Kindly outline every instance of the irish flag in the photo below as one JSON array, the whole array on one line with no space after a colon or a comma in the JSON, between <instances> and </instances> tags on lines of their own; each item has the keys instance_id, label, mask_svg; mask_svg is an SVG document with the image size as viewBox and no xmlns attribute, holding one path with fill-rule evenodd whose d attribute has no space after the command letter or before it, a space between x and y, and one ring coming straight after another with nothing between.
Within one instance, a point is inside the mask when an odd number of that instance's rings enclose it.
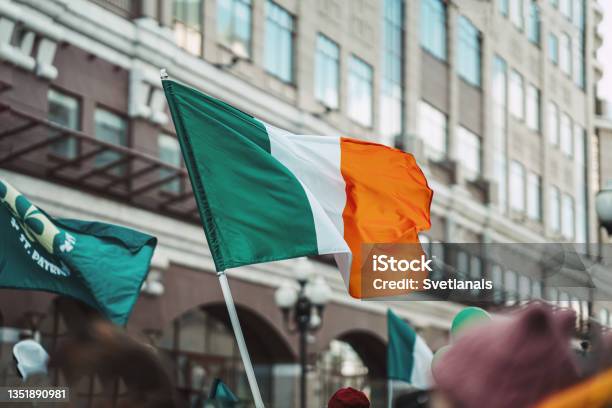
<instances>
[{"instance_id":1,"label":"irish flag","mask_svg":"<svg viewBox=\"0 0 612 408\"><path fill-rule=\"evenodd\" d=\"M361 246L365 243L418 243L417 232L430 227L430 205L432 194L425 177L410 154L379 144L338 136L297 135L275 127L210 96L174 81L164 80L163 85L191 181L207 239L218 271L244 265L312 255L333 254L351 295L361 297Z\"/></svg>"}]
</instances>

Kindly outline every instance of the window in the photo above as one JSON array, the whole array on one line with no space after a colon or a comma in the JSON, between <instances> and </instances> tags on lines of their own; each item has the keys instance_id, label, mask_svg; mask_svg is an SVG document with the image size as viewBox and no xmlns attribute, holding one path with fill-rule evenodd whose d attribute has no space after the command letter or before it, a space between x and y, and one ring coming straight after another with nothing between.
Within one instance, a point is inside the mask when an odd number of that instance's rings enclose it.
<instances>
[{"instance_id":1,"label":"window","mask_svg":"<svg viewBox=\"0 0 612 408\"><path fill-rule=\"evenodd\" d=\"M585 7L584 0L573 0L573 19L574 25L581 29L584 29L585 19Z\"/></svg>"},{"instance_id":2,"label":"window","mask_svg":"<svg viewBox=\"0 0 612 408\"><path fill-rule=\"evenodd\" d=\"M588 230L587 226L588 222L588 215L587 206L589 190L588 185L589 168L586 164L587 160L586 154L587 148L586 133L585 129L578 124L575 124L574 129L575 151L575 180L577 180L575 187L576 211L576 227L575 242L582 243L586 243Z\"/></svg>"},{"instance_id":3,"label":"window","mask_svg":"<svg viewBox=\"0 0 612 408\"><path fill-rule=\"evenodd\" d=\"M324 105L331 108L337 108L339 96L339 48L337 44L324 35L319 34L317 38L315 69L315 97Z\"/></svg>"},{"instance_id":4,"label":"window","mask_svg":"<svg viewBox=\"0 0 612 408\"><path fill-rule=\"evenodd\" d=\"M94 118L95 124L95 138L105 142L120 146L127 146L127 123L125 119L116 114L104 109L98 108L95 112ZM121 155L115 152L110 151L106 151L97 155L95 161L96 166L105 166L121 159ZM113 168L112 172L117 175L124 175L126 167L121 165Z\"/></svg>"},{"instance_id":5,"label":"window","mask_svg":"<svg viewBox=\"0 0 612 408\"><path fill-rule=\"evenodd\" d=\"M546 292L547 300L548 300L554 303L558 302L559 298L559 293L558 289L554 287L549 286L547 287L546 288Z\"/></svg>"},{"instance_id":6,"label":"window","mask_svg":"<svg viewBox=\"0 0 612 408\"><path fill-rule=\"evenodd\" d=\"M202 54L202 4L201 0L174 0L173 6L174 28L175 40L178 45L182 48L193 54L198 56Z\"/></svg>"},{"instance_id":7,"label":"window","mask_svg":"<svg viewBox=\"0 0 612 408\"><path fill-rule=\"evenodd\" d=\"M404 48L403 44L404 32L404 0L384 0L383 28L383 52L381 76L380 113L380 126L382 136L388 141L392 141L403 132L403 88Z\"/></svg>"},{"instance_id":8,"label":"window","mask_svg":"<svg viewBox=\"0 0 612 408\"><path fill-rule=\"evenodd\" d=\"M573 65L574 81L577 86L584 90L585 86L585 65L584 42L584 33L581 33L578 40L576 49L573 55Z\"/></svg>"},{"instance_id":9,"label":"window","mask_svg":"<svg viewBox=\"0 0 612 408\"><path fill-rule=\"evenodd\" d=\"M457 253L456 274L458 278L465 279L468 275L470 268L470 258L468 254L464 251L460 251Z\"/></svg>"},{"instance_id":10,"label":"window","mask_svg":"<svg viewBox=\"0 0 612 408\"><path fill-rule=\"evenodd\" d=\"M507 17L509 13L509 1L511 0L498 0L498 3L500 14Z\"/></svg>"},{"instance_id":11,"label":"window","mask_svg":"<svg viewBox=\"0 0 612 408\"><path fill-rule=\"evenodd\" d=\"M550 201L549 205L550 217L550 227L553 232L560 232L561 228L561 202L560 193L559 189L555 186L551 186L550 193Z\"/></svg>"},{"instance_id":12,"label":"window","mask_svg":"<svg viewBox=\"0 0 612 408\"><path fill-rule=\"evenodd\" d=\"M525 167L520 163L513 160L510 164L510 190L512 193L510 197L510 204L512 209L517 212L525 212Z\"/></svg>"},{"instance_id":13,"label":"window","mask_svg":"<svg viewBox=\"0 0 612 408\"><path fill-rule=\"evenodd\" d=\"M530 84L527 88L526 101L526 123L529 128L535 131L540 131L540 91L534 86Z\"/></svg>"},{"instance_id":14,"label":"window","mask_svg":"<svg viewBox=\"0 0 612 408\"><path fill-rule=\"evenodd\" d=\"M559 145L559 140L560 138L559 133L560 129L559 120L559 110L556 104L552 102L549 102L548 107L548 127L549 139L552 145L557 146Z\"/></svg>"},{"instance_id":15,"label":"window","mask_svg":"<svg viewBox=\"0 0 612 408\"><path fill-rule=\"evenodd\" d=\"M494 303L501 303L503 300L503 291L502 289L504 284L503 279L503 270L499 265L495 264L491 268L490 278L493 286L493 299Z\"/></svg>"},{"instance_id":16,"label":"window","mask_svg":"<svg viewBox=\"0 0 612 408\"><path fill-rule=\"evenodd\" d=\"M570 38L568 34L562 33L561 37L559 53L559 64L562 71L563 72L571 76L572 70L572 43Z\"/></svg>"},{"instance_id":17,"label":"window","mask_svg":"<svg viewBox=\"0 0 612 408\"><path fill-rule=\"evenodd\" d=\"M532 0L530 4L529 16L528 31L528 37L529 41L537 45L541 44L540 43L540 12L539 7L536 0Z\"/></svg>"},{"instance_id":18,"label":"window","mask_svg":"<svg viewBox=\"0 0 612 408\"><path fill-rule=\"evenodd\" d=\"M292 82L294 73L293 61L294 57L293 53L294 31L294 17L284 9L273 2L268 0L266 4L266 21L265 50L265 67L268 72L285 82Z\"/></svg>"},{"instance_id":19,"label":"window","mask_svg":"<svg viewBox=\"0 0 612 408\"><path fill-rule=\"evenodd\" d=\"M476 27L464 16L459 16L459 33L458 58L457 63L459 75L469 83L476 86L480 86L481 80L481 53L480 46L481 44L480 33Z\"/></svg>"},{"instance_id":20,"label":"window","mask_svg":"<svg viewBox=\"0 0 612 408\"><path fill-rule=\"evenodd\" d=\"M527 300L530 298L531 294L531 279L528 277L523 275L519 275L519 296L521 300Z\"/></svg>"},{"instance_id":21,"label":"window","mask_svg":"<svg viewBox=\"0 0 612 408\"><path fill-rule=\"evenodd\" d=\"M574 202L572 197L567 194L563 194L562 203L562 212L561 225L562 235L567 239L574 239L575 221L575 215Z\"/></svg>"},{"instance_id":22,"label":"window","mask_svg":"<svg viewBox=\"0 0 612 408\"><path fill-rule=\"evenodd\" d=\"M524 90L523 77L516 71L512 69L510 76L510 92L509 96L510 102L510 110L511 114L517 118L522 120L524 117Z\"/></svg>"},{"instance_id":23,"label":"window","mask_svg":"<svg viewBox=\"0 0 612 408\"><path fill-rule=\"evenodd\" d=\"M548 39L548 50L549 60L555 65L557 65L559 60L559 47L558 40L557 36L551 33L550 32Z\"/></svg>"},{"instance_id":24,"label":"window","mask_svg":"<svg viewBox=\"0 0 612 408\"><path fill-rule=\"evenodd\" d=\"M532 172L529 172L527 176L527 214L530 219L537 221L541 220L542 213L541 196L542 198L541 178L539 175Z\"/></svg>"},{"instance_id":25,"label":"window","mask_svg":"<svg viewBox=\"0 0 612 408\"><path fill-rule=\"evenodd\" d=\"M158 151L159 159L164 162L175 167L181 167L181 152L177 138L162 133L158 138ZM177 178L163 185L162 190L175 193L180 193L180 180ZM160 171L160 178L163 179L168 177L173 173L171 169L162 168Z\"/></svg>"},{"instance_id":26,"label":"window","mask_svg":"<svg viewBox=\"0 0 612 408\"><path fill-rule=\"evenodd\" d=\"M531 291L533 300L534 299L542 299L542 291L543 287L542 282L541 282L537 280L533 280L532 283L532 287Z\"/></svg>"},{"instance_id":27,"label":"window","mask_svg":"<svg viewBox=\"0 0 612 408\"><path fill-rule=\"evenodd\" d=\"M251 50L252 0L219 0L217 3L217 33L219 41L234 50L237 45L243 52L242 56L250 56Z\"/></svg>"},{"instance_id":28,"label":"window","mask_svg":"<svg viewBox=\"0 0 612 408\"><path fill-rule=\"evenodd\" d=\"M420 24L421 30L421 45L434 56L445 61L447 52L446 47L446 30L447 26L446 21L447 16L445 3L441 0L421 0L421 20Z\"/></svg>"},{"instance_id":29,"label":"window","mask_svg":"<svg viewBox=\"0 0 612 408\"><path fill-rule=\"evenodd\" d=\"M566 17L571 20L572 18L572 0L560 0L560 6L559 8L561 13Z\"/></svg>"},{"instance_id":30,"label":"window","mask_svg":"<svg viewBox=\"0 0 612 408\"><path fill-rule=\"evenodd\" d=\"M610 313L608 309L602 308L599 312L599 321L601 325L606 326L610 325L611 321L610 317Z\"/></svg>"},{"instance_id":31,"label":"window","mask_svg":"<svg viewBox=\"0 0 612 408\"><path fill-rule=\"evenodd\" d=\"M561 117L560 128L560 144L561 150L566 156L571 157L573 156L573 146L572 123L571 118L564 112Z\"/></svg>"},{"instance_id":32,"label":"window","mask_svg":"<svg viewBox=\"0 0 612 408\"><path fill-rule=\"evenodd\" d=\"M483 276L483 263L480 257L475 256L471 256L470 260L469 279L475 281L480 280ZM474 288L470 291L472 295L476 296L480 293L480 289Z\"/></svg>"},{"instance_id":33,"label":"window","mask_svg":"<svg viewBox=\"0 0 612 408\"><path fill-rule=\"evenodd\" d=\"M49 121L61 126L74 130L80 130L80 102L76 98L57 91L53 89L49 89L47 96L48 100L48 117ZM54 143L51 147L52 151L56 154L66 158L75 158L77 151L77 141L73 138L65 138Z\"/></svg>"},{"instance_id":34,"label":"window","mask_svg":"<svg viewBox=\"0 0 612 408\"><path fill-rule=\"evenodd\" d=\"M447 154L447 118L445 114L424 101L420 101L419 106L419 136L423 141L425 145L425 152L427 156L435 160L443 160Z\"/></svg>"},{"instance_id":35,"label":"window","mask_svg":"<svg viewBox=\"0 0 612 408\"><path fill-rule=\"evenodd\" d=\"M504 215L507 211L507 185L508 183L507 170L506 146L507 142L507 89L507 64L501 57L495 56L493 67L492 90L493 95L492 124L492 139L493 159L495 179L498 187L497 192L499 210Z\"/></svg>"},{"instance_id":36,"label":"window","mask_svg":"<svg viewBox=\"0 0 612 408\"><path fill-rule=\"evenodd\" d=\"M504 288L506 292L506 300L510 303L517 299L518 285L518 279L517 274L513 271L509 270L504 273Z\"/></svg>"},{"instance_id":37,"label":"window","mask_svg":"<svg viewBox=\"0 0 612 408\"><path fill-rule=\"evenodd\" d=\"M481 140L477 135L469 131L463 127L459 127L457 135L458 136L457 145L457 156L460 163L469 173L468 176L475 179L481 171Z\"/></svg>"},{"instance_id":38,"label":"window","mask_svg":"<svg viewBox=\"0 0 612 408\"><path fill-rule=\"evenodd\" d=\"M524 26L524 13L523 4L524 4L523 0L515 0L510 2L510 19L515 26L521 30L523 30Z\"/></svg>"},{"instance_id":39,"label":"window","mask_svg":"<svg viewBox=\"0 0 612 408\"><path fill-rule=\"evenodd\" d=\"M371 66L355 56L351 56L350 60L348 78L348 116L358 123L368 127L372 126L372 108L373 86L373 75Z\"/></svg>"}]
</instances>

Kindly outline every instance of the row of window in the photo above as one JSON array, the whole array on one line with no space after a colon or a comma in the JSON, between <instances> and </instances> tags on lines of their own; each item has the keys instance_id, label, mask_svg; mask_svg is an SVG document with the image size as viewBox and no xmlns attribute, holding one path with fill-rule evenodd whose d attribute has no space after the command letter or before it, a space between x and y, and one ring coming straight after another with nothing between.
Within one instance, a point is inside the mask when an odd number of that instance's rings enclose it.
<instances>
[{"instance_id":1,"label":"row of window","mask_svg":"<svg viewBox=\"0 0 612 408\"><path fill-rule=\"evenodd\" d=\"M588 316L588 308L585 302L565 291L555 287L543 287L542 281L523 275L494 263L488 264L480 257L463 250L457 250L454 261L445 256L445 246L439 241L431 240L426 234L419 234L419 238L425 252L434 259L434 266L431 279L447 279L449 271L443 266L453 264L456 275L463 280L479 280L485 277L485 270L488 270L487 276L493 283L493 301L498 304L507 303L512 304L519 300L538 299L545 299L562 307L574 309L578 316ZM600 316L605 317L601 322L606 325L610 314L602 312ZM475 289L470 294L477 296L481 295L481 290Z\"/></svg>"},{"instance_id":2,"label":"row of window","mask_svg":"<svg viewBox=\"0 0 612 408\"><path fill-rule=\"evenodd\" d=\"M385 0L383 18L383 50L381 92L381 129L384 137L401 134L403 123L403 33L404 29L403 12L404 0ZM264 68L271 75L287 83L294 83L295 67L294 45L295 41L295 17L282 7L270 0L266 0ZM217 35L220 42L234 52L247 56L251 56L252 0L219 0L217 14ZM321 33L317 37L315 55L315 77L314 92L315 98L328 108L335 109L339 108L340 80L340 49L338 44L329 37ZM347 115L362 126L371 127L373 123L373 67L356 56L351 54L348 64L348 79ZM196 40L186 31L201 27L192 20L197 10L201 11L198 0L175 0L175 31L180 45L197 55L201 55L201 40Z\"/></svg>"},{"instance_id":3,"label":"row of window","mask_svg":"<svg viewBox=\"0 0 612 408\"><path fill-rule=\"evenodd\" d=\"M448 139L447 116L433 106L424 101L420 101L418 114L419 134L425 144L426 156L435 160L442 160L448 155ZM455 145L458 151L456 156L463 169L467 171L467 176L472 179L477 178L481 171L482 166L481 138L463 126L458 126L456 135L457 141Z\"/></svg>"},{"instance_id":4,"label":"row of window","mask_svg":"<svg viewBox=\"0 0 612 408\"><path fill-rule=\"evenodd\" d=\"M563 16L565 16L568 20L572 21L575 26L579 28L584 28L585 22L585 0L549 0L549 4L553 7L559 10Z\"/></svg>"},{"instance_id":5,"label":"row of window","mask_svg":"<svg viewBox=\"0 0 612 408\"><path fill-rule=\"evenodd\" d=\"M549 127L548 131L550 142L553 146L560 147L560 150L568 157L574 157L575 140L580 140L583 136L585 132L584 128L577 123L573 123L572 119L568 113L564 112L560 113L558 106L553 102L549 102L548 109L548 119Z\"/></svg>"},{"instance_id":6,"label":"row of window","mask_svg":"<svg viewBox=\"0 0 612 408\"><path fill-rule=\"evenodd\" d=\"M458 19L457 62L457 71L460 77L472 85L480 87L481 83L481 49L482 35L469 19L462 15ZM447 11L445 2L441 0L421 0L421 19L420 23L421 31L421 46L436 58L446 61L447 57Z\"/></svg>"},{"instance_id":7,"label":"row of window","mask_svg":"<svg viewBox=\"0 0 612 408\"><path fill-rule=\"evenodd\" d=\"M527 127L532 130L539 132L541 131L541 112L542 110L540 90L533 85L529 83L525 89L523 76L515 70L511 70L509 78L509 112L518 120L524 120ZM548 107L548 133L550 142L554 146L560 147L561 151L568 157L573 157L574 143L574 133L578 138L585 130L578 124L572 124L572 119L568 113L564 112L560 113L557 105L553 102L549 102Z\"/></svg>"},{"instance_id":8,"label":"row of window","mask_svg":"<svg viewBox=\"0 0 612 408\"><path fill-rule=\"evenodd\" d=\"M55 124L74 130L81 130L81 105L79 99L51 88L48 93L48 119ZM94 113L94 138L114 145L123 146L128 146L128 121L122 116L102 107L97 107ZM158 138L158 158L166 163L177 167L181 167L181 154L178 141L175 137L161 133ZM53 144L52 149L55 154L67 158L74 158L77 154L78 145L76 139L68 138ZM94 166L103 167L121 158L117 153L108 151L97 154L94 160ZM162 187L166 191L177 193L181 190L179 179L170 181ZM124 175L126 167L118 165L110 171L116 175ZM160 179L169 176L171 172L169 169L160 169Z\"/></svg>"},{"instance_id":9,"label":"row of window","mask_svg":"<svg viewBox=\"0 0 612 408\"><path fill-rule=\"evenodd\" d=\"M517 70L511 70L509 78L509 111L518 120L524 120L528 128L540 133L541 127L540 90L530 83L525 87L523 76Z\"/></svg>"},{"instance_id":10,"label":"row of window","mask_svg":"<svg viewBox=\"0 0 612 408\"><path fill-rule=\"evenodd\" d=\"M521 31L525 30L525 15L524 2L521 0L517 1L511 0L499 0L499 9L501 14L506 17L509 17L514 26ZM529 41L539 46L540 42L540 10L536 0L530 0L528 12L527 35Z\"/></svg>"},{"instance_id":11,"label":"row of window","mask_svg":"<svg viewBox=\"0 0 612 408\"><path fill-rule=\"evenodd\" d=\"M585 72L584 49L584 34L581 35L576 47L574 48L572 38L566 33L561 33L560 38L554 33L549 33L548 40L548 58L553 64L559 66L562 72L574 80L575 83L583 89L585 85Z\"/></svg>"},{"instance_id":12,"label":"row of window","mask_svg":"<svg viewBox=\"0 0 612 408\"><path fill-rule=\"evenodd\" d=\"M541 177L536 173L530 171L526 171L524 165L517 161L513 160L510 163L510 190L512 193L510 196L510 206L513 211L526 214L528 218L538 222L542 220L542 186ZM574 200L570 194L565 193L561 194L560 189L552 184L549 191L549 221L551 230L555 233L560 233L566 240L573 240L576 236L575 232L576 214Z\"/></svg>"}]
</instances>

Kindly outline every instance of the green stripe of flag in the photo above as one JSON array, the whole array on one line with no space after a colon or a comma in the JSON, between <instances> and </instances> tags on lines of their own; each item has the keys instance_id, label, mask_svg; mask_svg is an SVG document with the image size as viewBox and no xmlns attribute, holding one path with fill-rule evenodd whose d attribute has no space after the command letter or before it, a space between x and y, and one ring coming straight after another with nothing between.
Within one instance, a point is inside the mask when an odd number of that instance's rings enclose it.
<instances>
[{"instance_id":1,"label":"green stripe of flag","mask_svg":"<svg viewBox=\"0 0 612 408\"><path fill-rule=\"evenodd\" d=\"M191 181L208 242L218 271L243 265L297 257L317 253L317 242L313 215L304 189L294 175L271 154L270 141L264 125L258 120L231 106L191 88L170 80L164 80L163 85Z\"/></svg>"},{"instance_id":2,"label":"green stripe of flag","mask_svg":"<svg viewBox=\"0 0 612 408\"><path fill-rule=\"evenodd\" d=\"M414 365L414 352L416 340L416 334L413 329L389 309L387 313L388 331L387 368L388 379L400 380L410 383Z\"/></svg>"}]
</instances>

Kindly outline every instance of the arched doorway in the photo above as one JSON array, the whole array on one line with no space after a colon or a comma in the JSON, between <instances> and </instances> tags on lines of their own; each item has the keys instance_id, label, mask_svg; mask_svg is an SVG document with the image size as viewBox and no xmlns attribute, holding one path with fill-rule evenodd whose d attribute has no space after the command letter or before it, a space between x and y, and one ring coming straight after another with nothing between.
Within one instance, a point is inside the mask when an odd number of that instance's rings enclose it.
<instances>
[{"instance_id":1,"label":"arched doorway","mask_svg":"<svg viewBox=\"0 0 612 408\"><path fill-rule=\"evenodd\" d=\"M330 341L328 347L319 354L316 368L322 399L321 404L326 404L324 400L334 393L337 389L350 386L363 391L370 397L373 406L384 406L386 399L386 345L383 339L373 333L362 330L354 330L342 334Z\"/></svg>"},{"instance_id":2,"label":"arched doorway","mask_svg":"<svg viewBox=\"0 0 612 408\"><path fill-rule=\"evenodd\" d=\"M213 303L200 306L187 311L172 322L171 326L164 330L157 345L165 354L174 373L177 388L182 399L190 402L192 406L206 397L215 378L221 378L241 400L251 401L251 394L224 303ZM266 318L254 310L242 305L237 305L238 313L264 402L269 407L286 407L288 401L294 401L296 397L296 358L290 346L283 337Z\"/></svg>"}]
</instances>

